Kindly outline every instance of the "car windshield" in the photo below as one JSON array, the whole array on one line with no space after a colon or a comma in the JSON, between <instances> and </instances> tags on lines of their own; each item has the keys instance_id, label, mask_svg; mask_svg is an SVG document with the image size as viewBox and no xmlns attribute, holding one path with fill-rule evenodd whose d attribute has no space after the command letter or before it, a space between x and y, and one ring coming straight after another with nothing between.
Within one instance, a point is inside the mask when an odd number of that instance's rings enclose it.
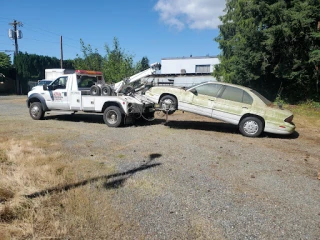
<instances>
[{"instance_id":1,"label":"car windshield","mask_svg":"<svg viewBox=\"0 0 320 240\"><path fill-rule=\"evenodd\" d=\"M185 88L185 90L187 90L195 87L201 85L205 83L208 83L206 82L201 82L203 83L198 83L191 86Z\"/></svg>"},{"instance_id":2,"label":"car windshield","mask_svg":"<svg viewBox=\"0 0 320 240\"><path fill-rule=\"evenodd\" d=\"M251 90L252 94L253 93L258 97L268 106L272 105L272 102L267 99L259 93L254 90Z\"/></svg>"},{"instance_id":3,"label":"car windshield","mask_svg":"<svg viewBox=\"0 0 320 240\"><path fill-rule=\"evenodd\" d=\"M40 86L47 84L45 85L49 85L52 81L48 81L50 80L46 81L41 81L37 84Z\"/></svg>"}]
</instances>

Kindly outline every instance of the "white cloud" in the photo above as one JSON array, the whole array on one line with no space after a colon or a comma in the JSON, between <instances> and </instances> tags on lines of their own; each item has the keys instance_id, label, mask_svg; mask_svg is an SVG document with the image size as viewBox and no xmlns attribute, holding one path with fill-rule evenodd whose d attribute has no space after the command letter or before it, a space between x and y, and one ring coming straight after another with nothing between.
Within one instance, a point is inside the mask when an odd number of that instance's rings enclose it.
<instances>
[{"instance_id":1,"label":"white cloud","mask_svg":"<svg viewBox=\"0 0 320 240\"><path fill-rule=\"evenodd\" d=\"M161 21L168 25L181 30L187 27L191 29L216 29L220 23L219 16L223 15L223 10L225 7L225 0L158 0L154 8L158 13L159 11Z\"/></svg>"}]
</instances>

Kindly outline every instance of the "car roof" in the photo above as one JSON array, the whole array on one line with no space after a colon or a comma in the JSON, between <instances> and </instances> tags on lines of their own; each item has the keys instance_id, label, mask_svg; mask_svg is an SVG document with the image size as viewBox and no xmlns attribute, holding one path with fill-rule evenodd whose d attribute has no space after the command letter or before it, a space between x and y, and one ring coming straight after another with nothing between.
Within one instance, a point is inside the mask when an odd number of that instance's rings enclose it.
<instances>
[{"instance_id":1,"label":"car roof","mask_svg":"<svg viewBox=\"0 0 320 240\"><path fill-rule=\"evenodd\" d=\"M213 83L223 85L236 87L240 88L244 90L249 90L249 91L253 89L244 86L230 83L223 82L213 81L209 81L204 83Z\"/></svg>"}]
</instances>

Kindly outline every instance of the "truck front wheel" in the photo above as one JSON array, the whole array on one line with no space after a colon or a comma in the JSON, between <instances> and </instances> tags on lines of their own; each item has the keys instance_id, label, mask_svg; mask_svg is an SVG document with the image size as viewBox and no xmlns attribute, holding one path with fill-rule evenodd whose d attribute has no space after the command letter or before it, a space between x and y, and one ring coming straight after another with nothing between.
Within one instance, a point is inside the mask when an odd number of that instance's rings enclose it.
<instances>
[{"instance_id":1,"label":"truck front wheel","mask_svg":"<svg viewBox=\"0 0 320 240\"><path fill-rule=\"evenodd\" d=\"M42 106L40 102L33 102L30 106L29 111L31 118L35 120L42 120L44 117L45 112L44 111L42 108Z\"/></svg>"},{"instance_id":2,"label":"truck front wheel","mask_svg":"<svg viewBox=\"0 0 320 240\"><path fill-rule=\"evenodd\" d=\"M103 116L104 122L110 127L118 127L122 125L123 116L119 108L115 106L110 106L105 109Z\"/></svg>"}]
</instances>

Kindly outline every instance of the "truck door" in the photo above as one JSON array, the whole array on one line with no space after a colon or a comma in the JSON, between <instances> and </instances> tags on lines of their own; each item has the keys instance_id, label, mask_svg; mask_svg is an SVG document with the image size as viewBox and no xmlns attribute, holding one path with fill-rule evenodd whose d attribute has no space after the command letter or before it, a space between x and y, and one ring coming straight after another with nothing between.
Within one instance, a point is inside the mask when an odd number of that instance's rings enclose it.
<instances>
[{"instance_id":1,"label":"truck door","mask_svg":"<svg viewBox=\"0 0 320 240\"><path fill-rule=\"evenodd\" d=\"M51 84L50 90L46 91L45 97L47 105L49 109L65 110L69 110L69 103L68 98L69 98L67 90L67 86L68 78L67 76L63 76L58 78Z\"/></svg>"}]
</instances>

